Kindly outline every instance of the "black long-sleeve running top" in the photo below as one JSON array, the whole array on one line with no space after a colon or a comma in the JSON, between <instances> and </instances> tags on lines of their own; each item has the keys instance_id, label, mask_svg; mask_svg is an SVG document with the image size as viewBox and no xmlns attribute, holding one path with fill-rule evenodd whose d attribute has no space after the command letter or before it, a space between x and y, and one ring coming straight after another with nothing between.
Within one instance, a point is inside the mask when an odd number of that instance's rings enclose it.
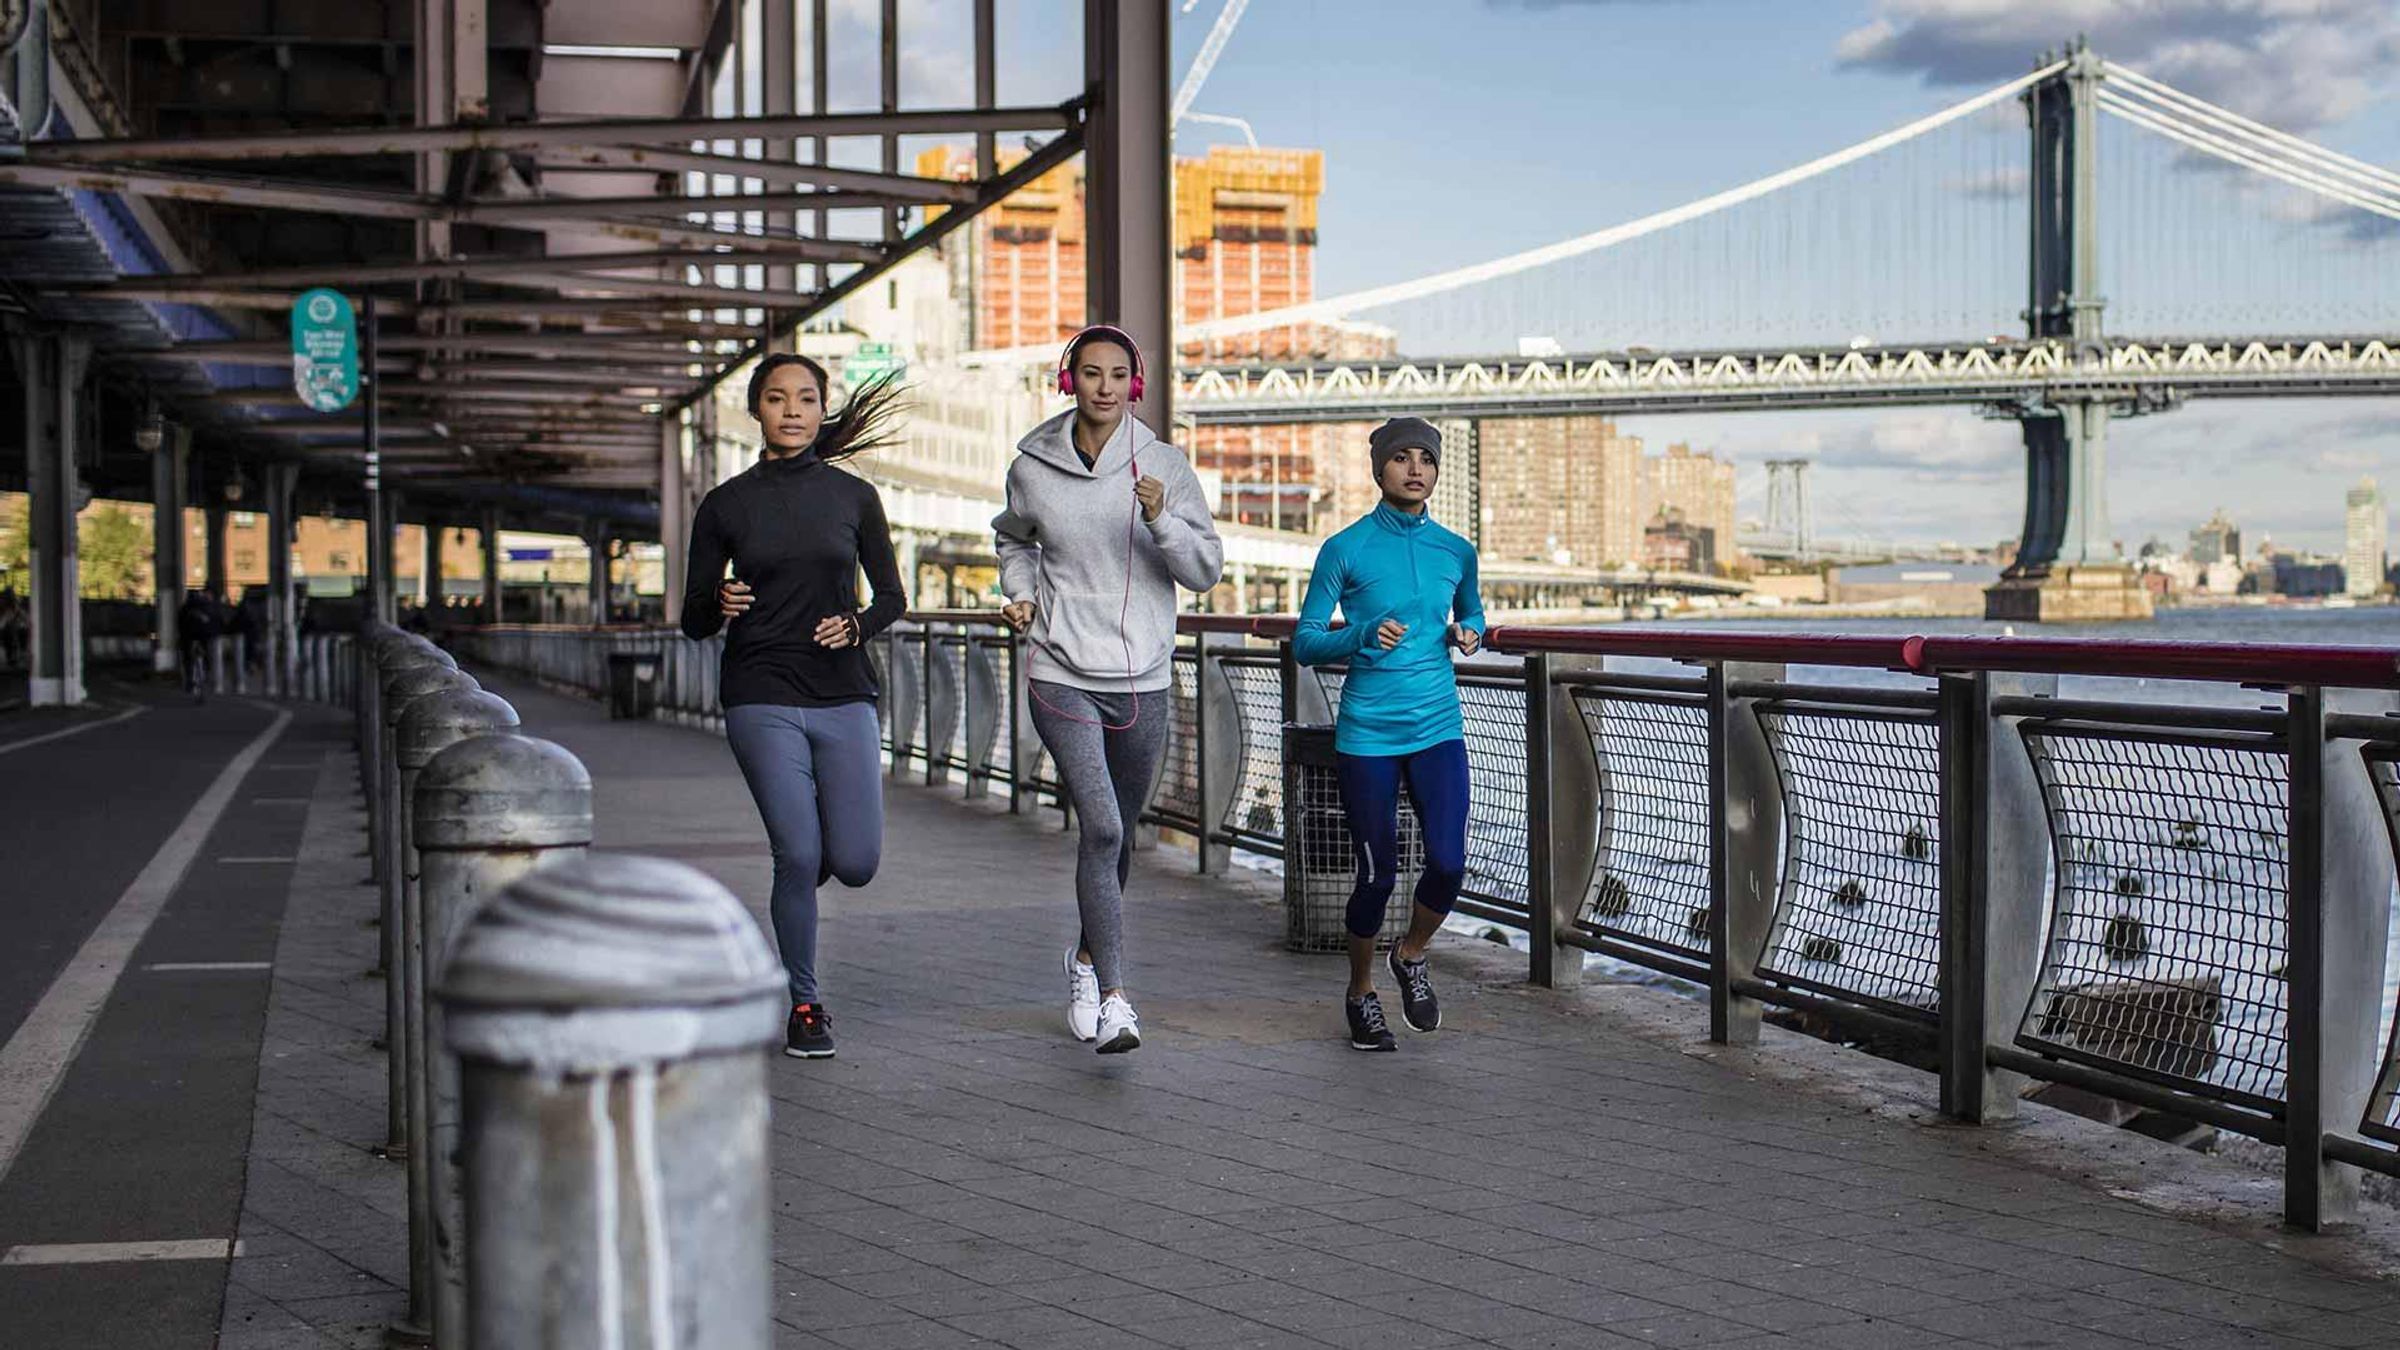
<instances>
[{"instance_id":1,"label":"black long-sleeve running top","mask_svg":"<svg viewBox=\"0 0 2400 1350\"><path fill-rule=\"evenodd\" d=\"M827 706L873 700L878 692L871 661L862 645L830 650L816 642L815 629L826 616L856 614L861 642L882 632L905 611L906 598L879 495L873 486L818 459L813 451L782 459L766 459L710 491L697 509L691 532L681 624L686 636L701 640L728 626L717 595L730 561L734 578L752 588L752 608L731 622L721 666L721 705ZM873 598L863 611L856 606L856 575L863 566Z\"/></svg>"}]
</instances>

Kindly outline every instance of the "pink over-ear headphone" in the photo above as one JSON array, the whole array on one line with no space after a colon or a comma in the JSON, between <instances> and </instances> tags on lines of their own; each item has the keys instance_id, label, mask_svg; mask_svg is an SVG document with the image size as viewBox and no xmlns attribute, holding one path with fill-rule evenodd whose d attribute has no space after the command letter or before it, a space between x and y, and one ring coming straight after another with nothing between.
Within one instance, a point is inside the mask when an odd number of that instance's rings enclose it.
<instances>
[{"instance_id":1,"label":"pink over-ear headphone","mask_svg":"<svg viewBox=\"0 0 2400 1350\"><path fill-rule=\"evenodd\" d=\"M1106 339L1123 346L1130 355L1133 365L1129 402L1138 402L1142 399L1145 386L1143 357L1140 349L1128 333L1112 325L1100 324L1087 327L1073 337L1064 352L1057 370L1057 385L1060 393L1071 395L1075 392L1072 365L1079 350L1090 341Z\"/></svg>"}]
</instances>

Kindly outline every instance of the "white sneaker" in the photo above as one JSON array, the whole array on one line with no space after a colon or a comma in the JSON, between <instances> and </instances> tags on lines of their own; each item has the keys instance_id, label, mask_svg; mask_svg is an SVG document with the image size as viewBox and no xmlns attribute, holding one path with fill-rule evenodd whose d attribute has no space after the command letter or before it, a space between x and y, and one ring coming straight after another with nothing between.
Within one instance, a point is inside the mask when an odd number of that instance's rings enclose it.
<instances>
[{"instance_id":1,"label":"white sneaker","mask_svg":"<svg viewBox=\"0 0 2400 1350\"><path fill-rule=\"evenodd\" d=\"M1064 963L1070 986L1067 1020L1072 1035L1080 1042L1092 1042L1096 1037L1101 1014L1100 990L1093 965L1077 961L1075 948L1071 948L1065 953Z\"/></svg>"},{"instance_id":2,"label":"white sneaker","mask_svg":"<svg viewBox=\"0 0 2400 1350\"><path fill-rule=\"evenodd\" d=\"M1097 1032L1097 1054L1119 1054L1137 1049L1141 1043L1137 1016L1127 999L1120 995L1111 995L1101 1002Z\"/></svg>"}]
</instances>

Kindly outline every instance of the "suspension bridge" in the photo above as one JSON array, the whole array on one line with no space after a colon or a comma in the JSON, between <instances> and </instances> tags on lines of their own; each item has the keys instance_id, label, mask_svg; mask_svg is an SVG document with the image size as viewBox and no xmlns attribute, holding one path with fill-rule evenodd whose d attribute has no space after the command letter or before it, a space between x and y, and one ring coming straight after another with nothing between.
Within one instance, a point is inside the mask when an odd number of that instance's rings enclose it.
<instances>
[{"instance_id":1,"label":"suspension bridge","mask_svg":"<svg viewBox=\"0 0 2400 1350\"><path fill-rule=\"evenodd\" d=\"M1994 618L2111 617L2148 610L2121 567L2107 506L2109 424L2198 400L2384 397L2400 390L2400 175L2220 108L2079 47L2013 80L1841 151L1669 210L1504 258L1272 311L1183 326L1176 410L1198 426L1344 422L1401 414L1474 419L1965 405L2022 425L2028 493L2018 562L1990 600ZM1361 356L1267 360L1243 352L1308 351L1311 324L1385 329L1392 350ZM1887 342L1871 334L1947 330L1967 337ZM2020 162L1999 148L2031 127Z\"/></svg>"}]
</instances>

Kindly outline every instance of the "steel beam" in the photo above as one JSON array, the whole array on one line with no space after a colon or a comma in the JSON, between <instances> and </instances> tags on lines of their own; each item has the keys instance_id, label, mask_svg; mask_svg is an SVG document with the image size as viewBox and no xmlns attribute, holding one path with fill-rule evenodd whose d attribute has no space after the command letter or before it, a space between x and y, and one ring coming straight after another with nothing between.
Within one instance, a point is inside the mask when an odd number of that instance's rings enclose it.
<instances>
[{"instance_id":1,"label":"steel beam","mask_svg":"<svg viewBox=\"0 0 2400 1350\"><path fill-rule=\"evenodd\" d=\"M1168 106L1173 86L1169 74L1170 18L1167 0L1085 0L1086 87L1100 91L1087 136L1086 238L1090 258L1087 304L1088 319L1122 327L1140 345L1152 368L1163 375L1172 365L1171 181ZM1172 437L1173 379L1151 380L1135 411L1159 436Z\"/></svg>"},{"instance_id":2,"label":"steel beam","mask_svg":"<svg viewBox=\"0 0 2400 1350\"><path fill-rule=\"evenodd\" d=\"M922 135L1063 131L1079 125L1082 99L1062 104L989 110L953 109L763 117L699 117L588 119L545 123L427 128L377 127L182 138L114 138L30 143L24 147L29 164L236 161L282 158L327 158L444 152L527 152L563 146L609 146L701 140Z\"/></svg>"},{"instance_id":3,"label":"steel beam","mask_svg":"<svg viewBox=\"0 0 2400 1350\"><path fill-rule=\"evenodd\" d=\"M916 202L962 204L973 199L974 184L875 171L651 147L582 147L547 156L541 167L544 172L624 172L695 173L751 178L776 187L806 185L883 194Z\"/></svg>"},{"instance_id":4,"label":"steel beam","mask_svg":"<svg viewBox=\"0 0 2400 1350\"><path fill-rule=\"evenodd\" d=\"M163 293L184 289L236 289L269 286L354 286L373 283L447 279L504 277L532 270L553 273L650 266L669 263L740 265L755 261L714 249L678 248L583 254L502 255L419 262L330 263L239 272L147 275L125 282L56 288L80 295L115 296L129 289ZM394 350L403 338L396 337L384 345ZM871 255L879 258L881 250L861 245Z\"/></svg>"}]
</instances>

